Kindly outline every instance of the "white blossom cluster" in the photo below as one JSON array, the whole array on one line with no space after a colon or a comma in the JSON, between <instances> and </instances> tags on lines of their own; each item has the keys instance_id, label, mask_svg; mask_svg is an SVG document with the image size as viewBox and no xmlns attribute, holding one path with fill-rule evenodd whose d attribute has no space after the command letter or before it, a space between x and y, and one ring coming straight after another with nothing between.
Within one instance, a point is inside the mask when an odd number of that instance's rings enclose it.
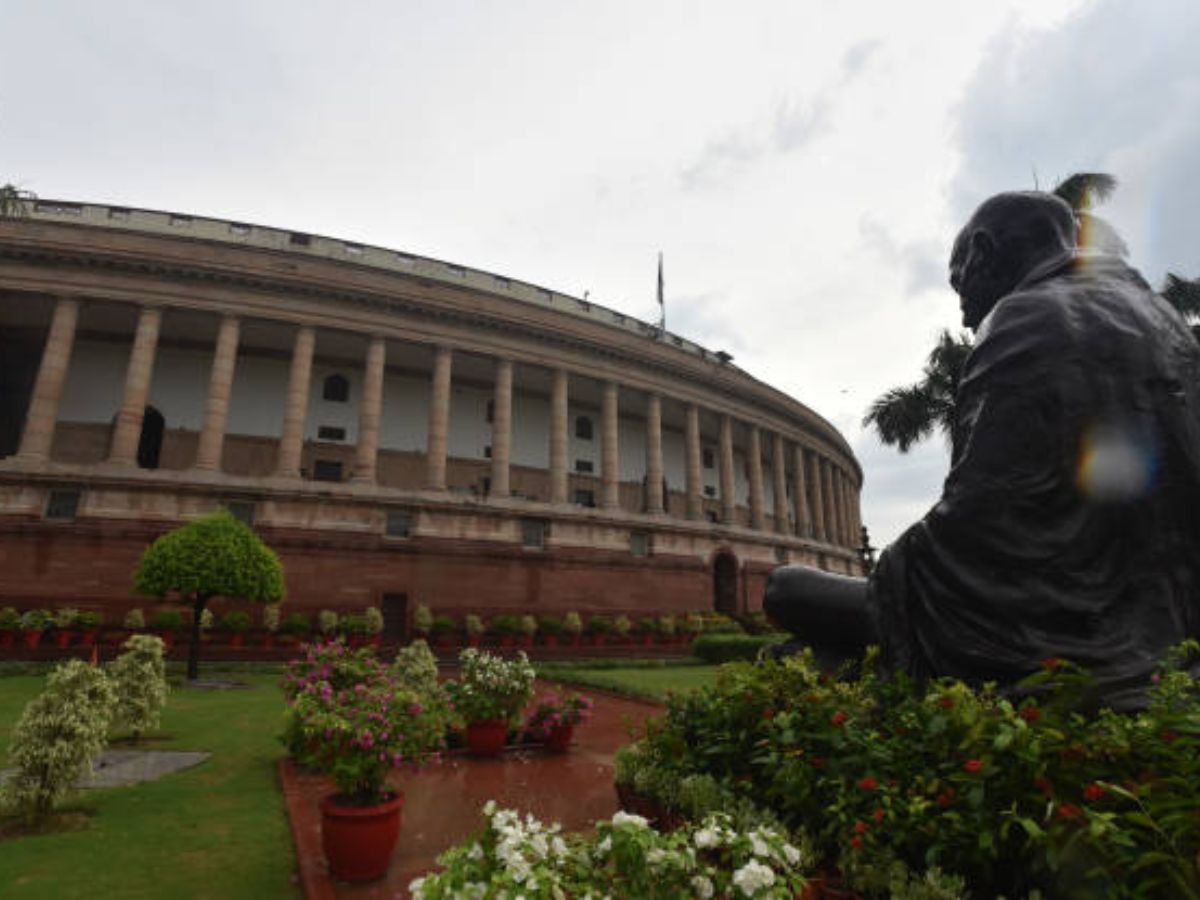
<instances>
[{"instance_id":1,"label":"white blossom cluster","mask_svg":"<svg viewBox=\"0 0 1200 900\"><path fill-rule=\"evenodd\" d=\"M545 826L532 816L498 808L490 801L483 810L488 826L478 839L449 851L439 859L445 870L416 880L409 886L415 900L443 900L460 897L517 900L651 896L666 898L752 898L770 900L795 897L806 883L801 873L808 861L784 836L767 827L739 833L725 814L710 815L698 828L660 834L641 816L618 811L609 822L597 822L595 835L562 836L558 825Z\"/></svg>"},{"instance_id":2,"label":"white blossom cluster","mask_svg":"<svg viewBox=\"0 0 1200 900\"><path fill-rule=\"evenodd\" d=\"M519 714L532 697L535 672L524 652L519 652L514 660L507 660L487 652L469 648L460 653L461 674L459 679L448 684L447 688L459 716L465 721L477 721L489 719L509 719Z\"/></svg>"},{"instance_id":3,"label":"white blossom cluster","mask_svg":"<svg viewBox=\"0 0 1200 900\"><path fill-rule=\"evenodd\" d=\"M159 637L150 635L134 635L124 643L124 653L106 667L106 673L112 681L116 694L113 726L129 730L136 740L142 734L158 727L169 689L165 671L163 642Z\"/></svg>"}]
</instances>

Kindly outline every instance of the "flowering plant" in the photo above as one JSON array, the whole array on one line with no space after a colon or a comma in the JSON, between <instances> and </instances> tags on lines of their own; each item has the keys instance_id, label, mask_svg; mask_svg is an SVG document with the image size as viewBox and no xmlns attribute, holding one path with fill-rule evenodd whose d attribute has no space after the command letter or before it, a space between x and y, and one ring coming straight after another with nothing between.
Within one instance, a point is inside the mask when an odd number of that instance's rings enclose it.
<instances>
[{"instance_id":1,"label":"flowering plant","mask_svg":"<svg viewBox=\"0 0 1200 900\"><path fill-rule=\"evenodd\" d=\"M391 769L406 762L417 765L435 756L444 741L445 713L435 698L422 697L399 682L395 672L381 664L368 649L351 655L339 642L306 648L306 657L290 665L284 691L290 695L284 740L293 756L304 766L331 774L345 803L364 806L377 804L387 798L386 777Z\"/></svg>"},{"instance_id":2,"label":"flowering plant","mask_svg":"<svg viewBox=\"0 0 1200 900\"><path fill-rule=\"evenodd\" d=\"M281 619L280 610L277 604L265 606L262 612L261 617L262 626L266 632L273 634L279 630Z\"/></svg>"},{"instance_id":3,"label":"flowering plant","mask_svg":"<svg viewBox=\"0 0 1200 900\"><path fill-rule=\"evenodd\" d=\"M145 628L145 621L143 611L139 608L133 608L128 611L124 617L123 621L123 625L126 630L133 631L139 631Z\"/></svg>"},{"instance_id":4,"label":"flowering plant","mask_svg":"<svg viewBox=\"0 0 1200 900\"><path fill-rule=\"evenodd\" d=\"M142 734L158 727L169 691L163 656L164 650L163 642L159 637L150 635L132 635L123 645L124 652L104 669L112 682L116 698L112 713L113 724L129 731L136 743Z\"/></svg>"},{"instance_id":5,"label":"flowering plant","mask_svg":"<svg viewBox=\"0 0 1200 900\"><path fill-rule=\"evenodd\" d=\"M54 612L53 621L55 628L62 630L67 630L74 626L78 620L79 612L76 608L68 607L63 607L58 609Z\"/></svg>"},{"instance_id":6,"label":"flowering plant","mask_svg":"<svg viewBox=\"0 0 1200 900\"><path fill-rule=\"evenodd\" d=\"M339 621L339 617L337 613L331 610L323 609L318 613L317 622L319 631L324 635L331 635L336 631Z\"/></svg>"},{"instance_id":7,"label":"flowering plant","mask_svg":"<svg viewBox=\"0 0 1200 900\"><path fill-rule=\"evenodd\" d=\"M519 714L532 695L535 673L523 650L512 660L506 660L490 653L469 648L460 652L461 678L447 683L446 689L458 718L464 723L499 719L512 720Z\"/></svg>"},{"instance_id":8,"label":"flowering plant","mask_svg":"<svg viewBox=\"0 0 1200 900\"><path fill-rule=\"evenodd\" d=\"M565 615L562 622L563 628L563 632L569 635L576 636L581 635L583 628L582 620L578 612L571 611Z\"/></svg>"},{"instance_id":9,"label":"flowering plant","mask_svg":"<svg viewBox=\"0 0 1200 900\"><path fill-rule=\"evenodd\" d=\"M547 694L540 698L533 712L526 721L525 729L528 733L544 738L557 727L579 725L589 718L593 705L592 699L577 693L569 693L564 695Z\"/></svg>"},{"instance_id":10,"label":"flowering plant","mask_svg":"<svg viewBox=\"0 0 1200 900\"><path fill-rule=\"evenodd\" d=\"M498 808L491 801L484 807L485 829L473 840L447 851L437 860L444 870L413 881L409 887L414 900L522 896L531 898L617 896L630 897L758 898L765 900L797 897L807 882L801 873L809 860L779 832L764 828L743 832L733 828L728 818L717 813L695 829L659 834L642 817L618 811L610 821L597 822L594 835L562 835L557 824L547 826L532 816Z\"/></svg>"}]
</instances>

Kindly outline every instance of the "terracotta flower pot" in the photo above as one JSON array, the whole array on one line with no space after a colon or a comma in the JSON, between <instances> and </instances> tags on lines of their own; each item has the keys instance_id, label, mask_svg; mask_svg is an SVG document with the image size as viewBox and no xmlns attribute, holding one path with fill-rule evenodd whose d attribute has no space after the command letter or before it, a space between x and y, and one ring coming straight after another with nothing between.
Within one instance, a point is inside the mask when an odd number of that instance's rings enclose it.
<instances>
[{"instance_id":1,"label":"terracotta flower pot","mask_svg":"<svg viewBox=\"0 0 1200 900\"><path fill-rule=\"evenodd\" d=\"M84 647L91 647L96 643L97 635L97 630L93 629L90 629L79 632L79 644Z\"/></svg>"},{"instance_id":2,"label":"terracotta flower pot","mask_svg":"<svg viewBox=\"0 0 1200 900\"><path fill-rule=\"evenodd\" d=\"M61 649L69 648L71 642L72 634L69 630L58 629L54 634L55 646Z\"/></svg>"},{"instance_id":3,"label":"terracotta flower pot","mask_svg":"<svg viewBox=\"0 0 1200 900\"><path fill-rule=\"evenodd\" d=\"M229 646L233 648L240 648L244 646L244 634L240 632L234 632L229 635Z\"/></svg>"},{"instance_id":4,"label":"terracotta flower pot","mask_svg":"<svg viewBox=\"0 0 1200 900\"><path fill-rule=\"evenodd\" d=\"M465 741L468 749L474 756L498 756L504 749L508 729L506 720L501 719L471 722L466 726Z\"/></svg>"},{"instance_id":5,"label":"terracotta flower pot","mask_svg":"<svg viewBox=\"0 0 1200 900\"><path fill-rule=\"evenodd\" d=\"M275 635L271 632L264 632L261 639L261 647L269 649L275 645Z\"/></svg>"},{"instance_id":6,"label":"terracotta flower pot","mask_svg":"<svg viewBox=\"0 0 1200 900\"><path fill-rule=\"evenodd\" d=\"M440 648L449 648L452 644L452 638L449 634L439 634L434 637L434 645Z\"/></svg>"},{"instance_id":7,"label":"terracotta flower pot","mask_svg":"<svg viewBox=\"0 0 1200 900\"><path fill-rule=\"evenodd\" d=\"M557 635L543 635L542 642L545 647L558 647L559 639Z\"/></svg>"},{"instance_id":8,"label":"terracotta flower pot","mask_svg":"<svg viewBox=\"0 0 1200 900\"><path fill-rule=\"evenodd\" d=\"M598 647L604 646L606 642L606 635L602 633L597 633L592 635L590 639L593 646Z\"/></svg>"},{"instance_id":9,"label":"terracotta flower pot","mask_svg":"<svg viewBox=\"0 0 1200 900\"><path fill-rule=\"evenodd\" d=\"M16 637L15 632L10 630L0 632L0 648L10 648L14 646Z\"/></svg>"},{"instance_id":10,"label":"terracotta flower pot","mask_svg":"<svg viewBox=\"0 0 1200 900\"><path fill-rule=\"evenodd\" d=\"M471 648L478 648L481 644L481 635L469 635L467 638L467 646Z\"/></svg>"},{"instance_id":11,"label":"terracotta flower pot","mask_svg":"<svg viewBox=\"0 0 1200 900\"><path fill-rule=\"evenodd\" d=\"M176 640L176 633L172 631L163 631L156 634L163 642L165 650L169 650L174 647Z\"/></svg>"},{"instance_id":12,"label":"terracotta flower pot","mask_svg":"<svg viewBox=\"0 0 1200 900\"><path fill-rule=\"evenodd\" d=\"M554 727L547 733L544 739L544 747L546 751L556 753L564 753L568 751L574 733L574 725L567 724Z\"/></svg>"},{"instance_id":13,"label":"terracotta flower pot","mask_svg":"<svg viewBox=\"0 0 1200 900\"><path fill-rule=\"evenodd\" d=\"M641 636L641 642L643 646L653 646L657 637L652 633L646 633Z\"/></svg>"},{"instance_id":14,"label":"terracotta flower pot","mask_svg":"<svg viewBox=\"0 0 1200 900\"><path fill-rule=\"evenodd\" d=\"M533 647L533 636L522 636L518 641L517 646L523 649L528 649Z\"/></svg>"},{"instance_id":15,"label":"terracotta flower pot","mask_svg":"<svg viewBox=\"0 0 1200 900\"><path fill-rule=\"evenodd\" d=\"M23 641L27 649L35 649L40 643L43 632L40 628L23 632Z\"/></svg>"},{"instance_id":16,"label":"terracotta flower pot","mask_svg":"<svg viewBox=\"0 0 1200 900\"><path fill-rule=\"evenodd\" d=\"M338 794L324 797L320 804L322 815L322 846L331 872L338 878L352 882L361 882L379 879L387 873L400 831L404 794L397 794L380 804L372 806L343 805Z\"/></svg>"},{"instance_id":17,"label":"terracotta flower pot","mask_svg":"<svg viewBox=\"0 0 1200 900\"><path fill-rule=\"evenodd\" d=\"M498 640L498 646L502 648L511 648L514 646L515 640L512 635L501 635Z\"/></svg>"}]
</instances>

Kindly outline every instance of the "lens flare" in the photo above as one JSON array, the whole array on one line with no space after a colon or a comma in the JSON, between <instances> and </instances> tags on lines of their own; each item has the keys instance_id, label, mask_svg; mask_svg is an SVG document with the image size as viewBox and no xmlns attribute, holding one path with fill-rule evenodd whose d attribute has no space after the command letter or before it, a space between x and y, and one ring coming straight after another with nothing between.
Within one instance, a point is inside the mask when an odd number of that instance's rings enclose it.
<instances>
[{"instance_id":1,"label":"lens flare","mask_svg":"<svg viewBox=\"0 0 1200 900\"><path fill-rule=\"evenodd\" d=\"M1154 442L1140 429L1107 425L1090 428L1084 438L1076 478L1078 488L1086 496L1097 501L1110 502L1132 501L1147 495L1155 482L1158 466Z\"/></svg>"}]
</instances>

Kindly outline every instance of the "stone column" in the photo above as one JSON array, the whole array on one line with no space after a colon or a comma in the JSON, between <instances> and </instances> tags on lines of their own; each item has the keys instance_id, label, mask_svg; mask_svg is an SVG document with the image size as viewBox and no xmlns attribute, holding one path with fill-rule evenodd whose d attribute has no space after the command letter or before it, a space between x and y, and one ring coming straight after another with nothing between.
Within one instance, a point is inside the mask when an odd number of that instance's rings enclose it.
<instances>
[{"instance_id":1,"label":"stone column","mask_svg":"<svg viewBox=\"0 0 1200 900\"><path fill-rule=\"evenodd\" d=\"M812 518L808 501L808 480L806 457L806 451L802 445L797 444L794 449L793 469L795 482L794 486L795 526L796 534L801 537L812 537Z\"/></svg>"},{"instance_id":2,"label":"stone column","mask_svg":"<svg viewBox=\"0 0 1200 900\"><path fill-rule=\"evenodd\" d=\"M652 393L647 397L646 426L646 507L649 514L660 514L664 513L663 467L661 421L661 399L658 394Z\"/></svg>"},{"instance_id":3,"label":"stone column","mask_svg":"<svg viewBox=\"0 0 1200 900\"><path fill-rule=\"evenodd\" d=\"M751 527L756 530L762 530L765 524L764 509L764 492L762 458L761 433L757 426L751 426L749 432L749 446L748 451L749 461L749 486L750 520Z\"/></svg>"},{"instance_id":4,"label":"stone column","mask_svg":"<svg viewBox=\"0 0 1200 900\"><path fill-rule=\"evenodd\" d=\"M702 458L698 407L694 404L688 404L686 412L686 475L687 519L700 521L703 517Z\"/></svg>"},{"instance_id":5,"label":"stone column","mask_svg":"<svg viewBox=\"0 0 1200 900\"><path fill-rule=\"evenodd\" d=\"M837 538L835 512L836 500L833 492L832 479L832 464L829 459L821 458L821 479L824 519L823 523L825 540L829 543L837 543Z\"/></svg>"},{"instance_id":6,"label":"stone column","mask_svg":"<svg viewBox=\"0 0 1200 900\"><path fill-rule=\"evenodd\" d=\"M374 483L376 479L379 436L382 410L383 390L386 362L386 340L381 336L373 336L368 346L361 401L354 472L351 480L358 483Z\"/></svg>"},{"instance_id":7,"label":"stone column","mask_svg":"<svg viewBox=\"0 0 1200 900\"><path fill-rule=\"evenodd\" d=\"M491 449L492 459L492 467L490 496L496 498L507 498L510 494L510 459L511 453L513 364L511 360L497 359L496 366L493 406L492 439Z\"/></svg>"},{"instance_id":8,"label":"stone column","mask_svg":"<svg viewBox=\"0 0 1200 900\"><path fill-rule=\"evenodd\" d=\"M788 506L786 494L786 463L784 439L781 434L775 433L773 440L772 469L774 493L774 508L775 532L782 534L790 533L788 518Z\"/></svg>"},{"instance_id":9,"label":"stone column","mask_svg":"<svg viewBox=\"0 0 1200 900\"><path fill-rule=\"evenodd\" d=\"M619 428L618 385L612 381L604 383L602 405L602 507L610 509L619 508Z\"/></svg>"},{"instance_id":10,"label":"stone column","mask_svg":"<svg viewBox=\"0 0 1200 900\"><path fill-rule=\"evenodd\" d=\"M451 386L452 351L449 347L439 346L436 350L432 377L427 442L427 488L434 490L446 490L446 478L447 440L449 422Z\"/></svg>"},{"instance_id":11,"label":"stone column","mask_svg":"<svg viewBox=\"0 0 1200 900\"><path fill-rule=\"evenodd\" d=\"M822 462L816 451L812 451L809 459L810 465L809 472L812 489L812 505L811 516L813 528L812 532L815 539L822 542L827 540L825 511L824 488L822 477Z\"/></svg>"},{"instance_id":12,"label":"stone column","mask_svg":"<svg viewBox=\"0 0 1200 900\"><path fill-rule=\"evenodd\" d=\"M839 466L834 466L832 474L835 487L834 492L836 500L835 509L835 518L839 544L848 545L848 522L844 473Z\"/></svg>"},{"instance_id":13,"label":"stone column","mask_svg":"<svg viewBox=\"0 0 1200 900\"><path fill-rule=\"evenodd\" d=\"M551 397L550 440L549 456L550 462L551 502L557 504L565 504L568 499L568 463L569 429L568 399L569 377L567 371L559 369L554 372Z\"/></svg>"},{"instance_id":14,"label":"stone column","mask_svg":"<svg viewBox=\"0 0 1200 900\"><path fill-rule=\"evenodd\" d=\"M211 369L205 408L204 422L198 445L194 468L207 471L216 471L220 468L229 404L236 366L240 327L239 319L232 315L225 315L221 320Z\"/></svg>"},{"instance_id":15,"label":"stone column","mask_svg":"<svg viewBox=\"0 0 1200 900\"><path fill-rule=\"evenodd\" d=\"M310 326L302 326L297 331L294 343L276 470L278 476L296 478L300 476L301 455L310 390L311 373L315 342L315 330Z\"/></svg>"},{"instance_id":16,"label":"stone column","mask_svg":"<svg viewBox=\"0 0 1200 900\"><path fill-rule=\"evenodd\" d=\"M121 408L117 415L116 426L109 455L109 462L124 465L135 465L146 403L148 397L161 322L161 309L147 305L141 310L127 369Z\"/></svg>"},{"instance_id":17,"label":"stone column","mask_svg":"<svg viewBox=\"0 0 1200 900\"><path fill-rule=\"evenodd\" d=\"M719 442L719 474L722 514L722 521L726 524L736 524L736 503L733 446L733 424L729 414L723 414L720 421Z\"/></svg>"},{"instance_id":18,"label":"stone column","mask_svg":"<svg viewBox=\"0 0 1200 900\"><path fill-rule=\"evenodd\" d=\"M36 463L45 461L49 458L59 407L72 353L79 312L79 300L64 297L57 299L30 401L18 454L20 459Z\"/></svg>"}]
</instances>

